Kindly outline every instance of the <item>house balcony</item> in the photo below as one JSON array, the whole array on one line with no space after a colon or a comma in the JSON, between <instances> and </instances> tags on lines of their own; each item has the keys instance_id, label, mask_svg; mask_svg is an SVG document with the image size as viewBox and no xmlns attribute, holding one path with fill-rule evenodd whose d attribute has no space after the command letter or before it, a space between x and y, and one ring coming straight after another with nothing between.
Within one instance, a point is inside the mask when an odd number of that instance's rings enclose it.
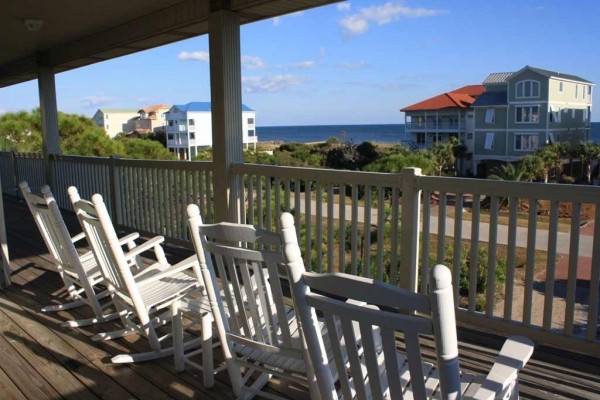
<instances>
[{"instance_id":1,"label":"house balcony","mask_svg":"<svg viewBox=\"0 0 600 400\"><path fill-rule=\"evenodd\" d=\"M437 131L454 132L465 131L465 124L464 122L438 121L431 121L429 122L407 122L405 125L405 130L408 132L418 131L420 132Z\"/></svg>"},{"instance_id":2,"label":"house balcony","mask_svg":"<svg viewBox=\"0 0 600 400\"><path fill-rule=\"evenodd\" d=\"M429 266L443 262L454 271L457 314L464 350L460 361L464 370L483 370L489 366L497 336L520 334L533 338L537 345L533 358L520 375L522 398L598 398L600 392L599 280L600 274L600 213L582 222L580 215L590 216L600 203L599 187L508 182L424 176L414 169L405 169L400 175L243 164L233 164L232 170L240 189L230 197L239 211L238 220L276 231L280 211L293 211L300 236L307 268L317 272L342 271L383 280L426 294ZM35 238L35 227L24 204L18 201L16 184L25 178L37 192L47 177L42 156L0 153L0 176L5 203L12 261L11 276L14 285L0 296L4 305L0 314L14 321L3 333L9 367L55 363L62 374L44 374L41 380L51 386L56 378L85 382L80 376L118 386L126 377L101 361L110 354L138 346L136 340L98 345L89 341L94 328L77 330L67 335L57 326L69 313L54 315L37 313L39 302L62 296L54 269L47 261L46 251ZM151 161L54 155L50 158L51 184L59 205L69 216L70 205L65 188L75 184L85 199L96 193L102 193L118 229L165 236L180 254L191 248L185 220L185 206L190 203L197 204L206 223L215 220L212 162ZM173 375L171 359L144 364L128 369L126 375L150 382L142 391L163 390L205 394L193 372ZM219 395L231 397L223 377ZM293 398L305 398L305 392L286 394ZM568 208L573 216L567 219L560 217ZM44 360L22 362L19 357ZM272 390L294 390L274 385Z\"/></svg>"}]
</instances>

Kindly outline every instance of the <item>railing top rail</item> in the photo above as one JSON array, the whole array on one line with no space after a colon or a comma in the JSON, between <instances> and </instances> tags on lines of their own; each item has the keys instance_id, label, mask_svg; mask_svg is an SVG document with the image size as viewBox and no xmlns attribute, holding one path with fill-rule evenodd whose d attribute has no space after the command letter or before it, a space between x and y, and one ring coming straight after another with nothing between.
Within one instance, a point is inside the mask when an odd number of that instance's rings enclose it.
<instances>
[{"instance_id":1,"label":"railing top rail","mask_svg":"<svg viewBox=\"0 0 600 400\"><path fill-rule=\"evenodd\" d=\"M303 179L309 181L315 181L352 184L362 185L367 184L373 186L401 187L401 179L400 174L388 173L382 173L355 171L349 171L315 168L293 167L286 167L269 165L249 164L234 164L232 167L232 173L261 175L287 179Z\"/></svg>"},{"instance_id":2,"label":"railing top rail","mask_svg":"<svg viewBox=\"0 0 600 400\"><path fill-rule=\"evenodd\" d=\"M555 201L589 203L600 203L600 186L595 186L562 184L526 182L503 181L487 179L459 178L427 176L420 176L416 178L417 180L417 185L419 189L433 191L442 188L452 188L451 192L496 196L522 198L529 198Z\"/></svg>"},{"instance_id":3,"label":"railing top rail","mask_svg":"<svg viewBox=\"0 0 600 400\"><path fill-rule=\"evenodd\" d=\"M111 165L125 167L154 168L188 170L212 170L212 162L206 161L196 161L192 162L188 161L170 160L154 160L132 159L113 157L97 157L70 155L52 155L54 160L61 161L101 165L106 165L110 163Z\"/></svg>"},{"instance_id":4,"label":"railing top rail","mask_svg":"<svg viewBox=\"0 0 600 400\"><path fill-rule=\"evenodd\" d=\"M16 152L12 151L0 151L0 157L8 158L12 158L12 157L16 158L29 159L43 159L43 154L41 153Z\"/></svg>"}]
</instances>

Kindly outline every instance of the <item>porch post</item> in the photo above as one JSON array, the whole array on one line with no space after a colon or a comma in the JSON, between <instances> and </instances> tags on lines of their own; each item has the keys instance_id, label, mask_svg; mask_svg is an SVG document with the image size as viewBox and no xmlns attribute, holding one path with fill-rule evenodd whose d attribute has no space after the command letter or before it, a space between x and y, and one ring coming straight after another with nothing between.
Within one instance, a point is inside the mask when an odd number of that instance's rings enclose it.
<instances>
[{"instance_id":1,"label":"porch post","mask_svg":"<svg viewBox=\"0 0 600 400\"><path fill-rule=\"evenodd\" d=\"M218 6L211 11L209 26L210 74L211 88L212 116L213 160L213 185L215 222L222 221L238 222L239 213L238 208L241 187L231 172L231 164L243 162L242 113L241 84L240 22L238 13L221 8L226 2L216 2Z\"/></svg>"},{"instance_id":2,"label":"porch post","mask_svg":"<svg viewBox=\"0 0 600 400\"><path fill-rule=\"evenodd\" d=\"M11 284L10 277L10 263L7 240L7 236L5 222L5 217L3 205L3 199L2 192L0 189L0 288L5 288ZM2 187L0 181L0 188Z\"/></svg>"},{"instance_id":3,"label":"porch post","mask_svg":"<svg viewBox=\"0 0 600 400\"><path fill-rule=\"evenodd\" d=\"M38 85L40 104L40 109L42 124L44 167L46 178L46 183L52 186L52 175L50 159L50 154L60 154L60 144L58 124L58 115L54 74L54 70L52 67L38 66Z\"/></svg>"},{"instance_id":4,"label":"porch post","mask_svg":"<svg viewBox=\"0 0 600 400\"><path fill-rule=\"evenodd\" d=\"M421 174L421 168L404 168L401 172L401 185L402 189L401 208L402 213L401 226L401 257L400 262L401 266L399 278L401 287L416 293L418 289L418 274L419 270L418 261L418 256L420 245L420 224L421 192L418 186L418 178ZM427 284L427 282L422 282L422 284ZM422 266L424 269L428 266Z\"/></svg>"}]
</instances>

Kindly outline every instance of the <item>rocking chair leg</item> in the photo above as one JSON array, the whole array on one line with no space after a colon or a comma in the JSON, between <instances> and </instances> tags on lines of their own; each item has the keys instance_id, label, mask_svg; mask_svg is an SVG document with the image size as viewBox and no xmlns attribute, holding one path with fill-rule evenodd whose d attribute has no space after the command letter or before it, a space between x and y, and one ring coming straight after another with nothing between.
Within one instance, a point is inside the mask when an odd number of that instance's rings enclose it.
<instances>
[{"instance_id":1,"label":"rocking chair leg","mask_svg":"<svg viewBox=\"0 0 600 400\"><path fill-rule=\"evenodd\" d=\"M110 314L99 316L101 317L94 317L86 319L66 321L60 324L63 327L68 327L72 328L79 327L83 327L93 325L99 323L111 321L119 318L120 314L116 312Z\"/></svg>"},{"instance_id":2,"label":"rocking chair leg","mask_svg":"<svg viewBox=\"0 0 600 400\"><path fill-rule=\"evenodd\" d=\"M53 312L72 309L83 305L86 304L82 299L77 299L70 302L61 304L51 305L46 306L41 309L42 312Z\"/></svg>"},{"instance_id":3,"label":"rocking chair leg","mask_svg":"<svg viewBox=\"0 0 600 400\"><path fill-rule=\"evenodd\" d=\"M151 351L142 353L126 354L121 354L113 357L111 360L114 363L129 363L147 361L153 360L170 356L174 355L174 347L169 347L155 351ZM195 339L187 342L183 344L184 350L189 350L201 346L201 339Z\"/></svg>"}]
</instances>

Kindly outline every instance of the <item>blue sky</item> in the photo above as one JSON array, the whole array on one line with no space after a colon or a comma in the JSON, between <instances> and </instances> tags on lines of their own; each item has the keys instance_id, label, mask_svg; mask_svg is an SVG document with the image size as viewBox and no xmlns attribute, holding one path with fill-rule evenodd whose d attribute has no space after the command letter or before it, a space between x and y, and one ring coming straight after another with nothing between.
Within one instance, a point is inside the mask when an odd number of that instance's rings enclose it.
<instances>
[{"instance_id":1,"label":"blue sky","mask_svg":"<svg viewBox=\"0 0 600 400\"><path fill-rule=\"evenodd\" d=\"M516 71L527 65L576 75L600 84L600 24L598 20L600 4L597 0L506 0L502 1L442 0L369 1L363 0L340 3L242 26L243 102L257 111L257 126L292 125L404 123L404 117L399 109L427 98L469 84L480 84L489 73ZM181 104L191 101L210 101L208 50L207 35L56 75L58 108L62 111L92 116L98 108L139 108L156 103ZM37 83L33 81L0 89L0 112L28 110L38 106ZM592 121L600 121L600 112L592 112Z\"/></svg>"}]
</instances>

